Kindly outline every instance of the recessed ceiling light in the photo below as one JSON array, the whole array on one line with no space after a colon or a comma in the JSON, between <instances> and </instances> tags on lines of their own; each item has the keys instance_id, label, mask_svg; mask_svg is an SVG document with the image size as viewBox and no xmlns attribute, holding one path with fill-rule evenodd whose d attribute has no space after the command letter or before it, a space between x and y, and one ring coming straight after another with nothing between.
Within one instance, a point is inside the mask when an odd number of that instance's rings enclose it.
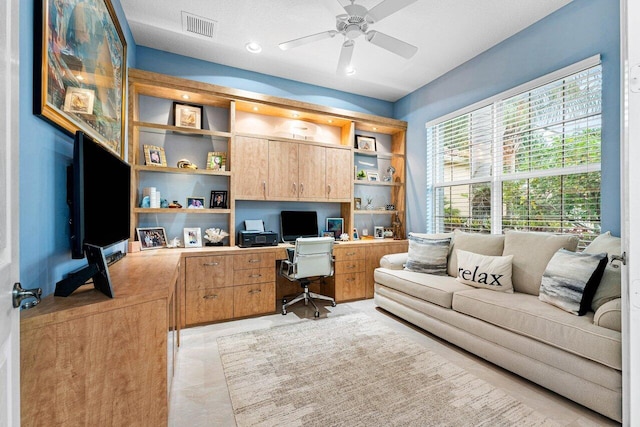
<instances>
[{"instance_id":1,"label":"recessed ceiling light","mask_svg":"<svg viewBox=\"0 0 640 427\"><path fill-rule=\"evenodd\" d=\"M254 106L253 109L253 111L257 111L260 109L256 106Z\"/></svg>"},{"instance_id":2,"label":"recessed ceiling light","mask_svg":"<svg viewBox=\"0 0 640 427\"><path fill-rule=\"evenodd\" d=\"M329 119L328 122L329 123L333 123L333 120Z\"/></svg>"},{"instance_id":3,"label":"recessed ceiling light","mask_svg":"<svg viewBox=\"0 0 640 427\"><path fill-rule=\"evenodd\" d=\"M190 97L190 96L186 94L183 94L181 97L186 100L191 98Z\"/></svg>"},{"instance_id":4,"label":"recessed ceiling light","mask_svg":"<svg viewBox=\"0 0 640 427\"><path fill-rule=\"evenodd\" d=\"M350 76L355 74L356 73L356 69L354 67L350 66L346 68L345 73L346 75Z\"/></svg>"},{"instance_id":5,"label":"recessed ceiling light","mask_svg":"<svg viewBox=\"0 0 640 427\"><path fill-rule=\"evenodd\" d=\"M245 45L245 46L247 50L251 53L260 53L262 50L262 48L258 43L254 42L250 42Z\"/></svg>"},{"instance_id":6,"label":"recessed ceiling light","mask_svg":"<svg viewBox=\"0 0 640 427\"><path fill-rule=\"evenodd\" d=\"M377 128L375 127L373 127L373 131L377 131Z\"/></svg>"},{"instance_id":7,"label":"recessed ceiling light","mask_svg":"<svg viewBox=\"0 0 640 427\"><path fill-rule=\"evenodd\" d=\"M293 111L292 116L295 118L299 117L299 113L295 112L294 113Z\"/></svg>"}]
</instances>

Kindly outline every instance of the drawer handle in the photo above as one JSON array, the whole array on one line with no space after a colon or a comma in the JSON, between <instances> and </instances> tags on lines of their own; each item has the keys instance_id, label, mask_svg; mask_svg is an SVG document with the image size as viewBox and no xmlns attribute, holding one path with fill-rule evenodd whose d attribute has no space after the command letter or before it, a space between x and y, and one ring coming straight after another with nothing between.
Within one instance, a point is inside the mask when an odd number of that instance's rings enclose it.
<instances>
[{"instance_id":1,"label":"drawer handle","mask_svg":"<svg viewBox=\"0 0 640 427\"><path fill-rule=\"evenodd\" d=\"M260 259L252 259L248 260L248 263L257 263L261 261Z\"/></svg>"},{"instance_id":2,"label":"drawer handle","mask_svg":"<svg viewBox=\"0 0 640 427\"><path fill-rule=\"evenodd\" d=\"M347 255L345 256L352 256L356 255L356 252L350 252L345 254Z\"/></svg>"},{"instance_id":3,"label":"drawer handle","mask_svg":"<svg viewBox=\"0 0 640 427\"><path fill-rule=\"evenodd\" d=\"M218 297L218 295L214 295L216 294L212 295L207 295L203 296L203 299L217 299Z\"/></svg>"},{"instance_id":4,"label":"drawer handle","mask_svg":"<svg viewBox=\"0 0 640 427\"><path fill-rule=\"evenodd\" d=\"M262 274L253 274L248 277L250 278L257 278L262 277Z\"/></svg>"},{"instance_id":5,"label":"drawer handle","mask_svg":"<svg viewBox=\"0 0 640 427\"><path fill-rule=\"evenodd\" d=\"M352 282L356 280L353 278L349 278L345 280L348 282Z\"/></svg>"},{"instance_id":6,"label":"drawer handle","mask_svg":"<svg viewBox=\"0 0 640 427\"><path fill-rule=\"evenodd\" d=\"M356 268L356 265L352 265L345 267L348 269L352 269Z\"/></svg>"},{"instance_id":7,"label":"drawer handle","mask_svg":"<svg viewBox=\"0 0 640 427\"><path fill-rule=\"evenodd\" d=\"M261 289L253 289L255 290L250 290L248 293L252 295L255 294L261 293Z\"/></svg>"},{"instance_id":8,"label":"drawer handle","mask_svg":"<svg viewBox=\"0 0 640 427\"><path fill-rule=\"evenodd\" d=\"M203 263L203 266L218 266L219 264L219 262L211 262L207 263Z\"/></svg>"}]
</instances>

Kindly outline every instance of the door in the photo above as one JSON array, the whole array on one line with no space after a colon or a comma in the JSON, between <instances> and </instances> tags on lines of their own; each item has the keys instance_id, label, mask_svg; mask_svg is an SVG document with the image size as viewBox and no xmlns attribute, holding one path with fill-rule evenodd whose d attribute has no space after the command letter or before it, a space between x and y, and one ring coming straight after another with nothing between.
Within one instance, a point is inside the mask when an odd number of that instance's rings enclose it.
<instances>
[{"instance_id":1,"label":"door","mask_svg":"<svg viewBox=\"0 0 640 427\"><path fill-rule=\"evenodd\" d=\"M233 142L233 159L232 163L233 177L234 198L251 200L266 199L269 174L268 166L269 154L268 140L264 139L237 136Z\"/></svg>"},{"instance_id":2,"label":"door","mask_svg":"<svg viewBox=\"0 0 640 427\"><path fill-rule=\"evenodd\" d=\"M298 194L301 199L326 199L325 182L326 167L325 152L325 148L320 146L304 144L299 144L299 162L298 166L299 186L299 190Z\"/></svg>"},{"instance_id":3,"label":"door","mask_svg":"<svg viewBox=\"0 0 640 427\"><path fill-rule=\"evenodd\" d=\"M271 199L278 199L282 200L291 199L297 199L299 191L298 172L298 144L294 143L273 140L269 140L269 189L268 194Z\"/></svg>"},{"instance_id":4,"label":"door","mask_svg":"<svg viewBox=\"0 0 640 427\"><path fill-rule=\"evenodd\" d=\"M2 102L0 106L0 201L0 276L0 426L20 426L19 357L19 310L12 308L12 290L14 282L18 281L18 163L19 135L18 120L19 102L18 93L19 55L18 44L19 0L7 0L0 3L0 15L4 21L0 32L0 90Z\"/></svg>"},{"instance_id":5,"label":"door","mask_svg":"<svg viewBox=\"0 0 640 427\"><path fill-rule=\"evenodd\" d=\"M622 271L623 319L623 425L640 425L640 353L640 188L637 184L640 180L640 170L635 164L640 157L640 28L637 24L637 18L640 14L640 3L635 0L622 0L621 5L621 66L623 73L621 109L623 118L621 155L622 183L621 206L622 246L627 255L627 264Z\"/></svg>"},{"instance_id":6,"label":"door","mask_svg":"<svg viewBox=\"0 0 640 427\"><path fill-rule=\"evenodd\" d=\"M351 189L353 185L353 162L350 150L344 149L326 147L326 194L329 199L345 199L349 201L351 198Z\"/></svg>"}]
</instances>

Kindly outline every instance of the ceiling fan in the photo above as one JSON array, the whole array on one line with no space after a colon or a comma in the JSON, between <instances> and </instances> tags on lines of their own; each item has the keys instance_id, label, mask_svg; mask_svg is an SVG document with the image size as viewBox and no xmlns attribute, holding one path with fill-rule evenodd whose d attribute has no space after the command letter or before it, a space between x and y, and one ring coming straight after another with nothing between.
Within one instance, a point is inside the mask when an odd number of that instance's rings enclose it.
<instances>
[{"instance_id":1,"label":"ceiling fan","mask_svg":"<svg viewBox=\"0 0 640 427\"><path fill-rule=\"evenodd\" d=\"M355 4L355 0L350 0L351 4L343 7L347 13L336 16L336 29L323 32L291 40L279 44L280 49L285 50L328 38L332 38L339 34L343 35L345 39L341 50L337 69L338 73L347 74L351 68L351 60L355 44L355 39L362 36L369 42L400 56L409 59L417 52L418 48L410 44L375 30L369 30L369 25L377 22L413 3L418 0L384 0L369 10L364 6Z\"/></svg>"}]
</instances>

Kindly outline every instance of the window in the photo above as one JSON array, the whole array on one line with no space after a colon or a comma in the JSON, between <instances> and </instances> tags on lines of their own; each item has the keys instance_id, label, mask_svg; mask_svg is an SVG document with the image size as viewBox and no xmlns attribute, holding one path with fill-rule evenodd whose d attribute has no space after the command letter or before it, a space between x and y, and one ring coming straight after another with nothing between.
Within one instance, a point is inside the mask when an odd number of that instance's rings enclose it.
<instances>
[{"instance_id":1,"label":"window","mask_svg":"<svg viewBox=\"0 0 640 427\"><path fill-rule=\"evenodd\" d=\"M508 229L578 234L583 246L600 233L600 210L601 96L602 74L597 56L427 124L427 165L429 230L433 232L450 231L457 228L469 231L500 233Z\"/></svg>"}]
</instances>

